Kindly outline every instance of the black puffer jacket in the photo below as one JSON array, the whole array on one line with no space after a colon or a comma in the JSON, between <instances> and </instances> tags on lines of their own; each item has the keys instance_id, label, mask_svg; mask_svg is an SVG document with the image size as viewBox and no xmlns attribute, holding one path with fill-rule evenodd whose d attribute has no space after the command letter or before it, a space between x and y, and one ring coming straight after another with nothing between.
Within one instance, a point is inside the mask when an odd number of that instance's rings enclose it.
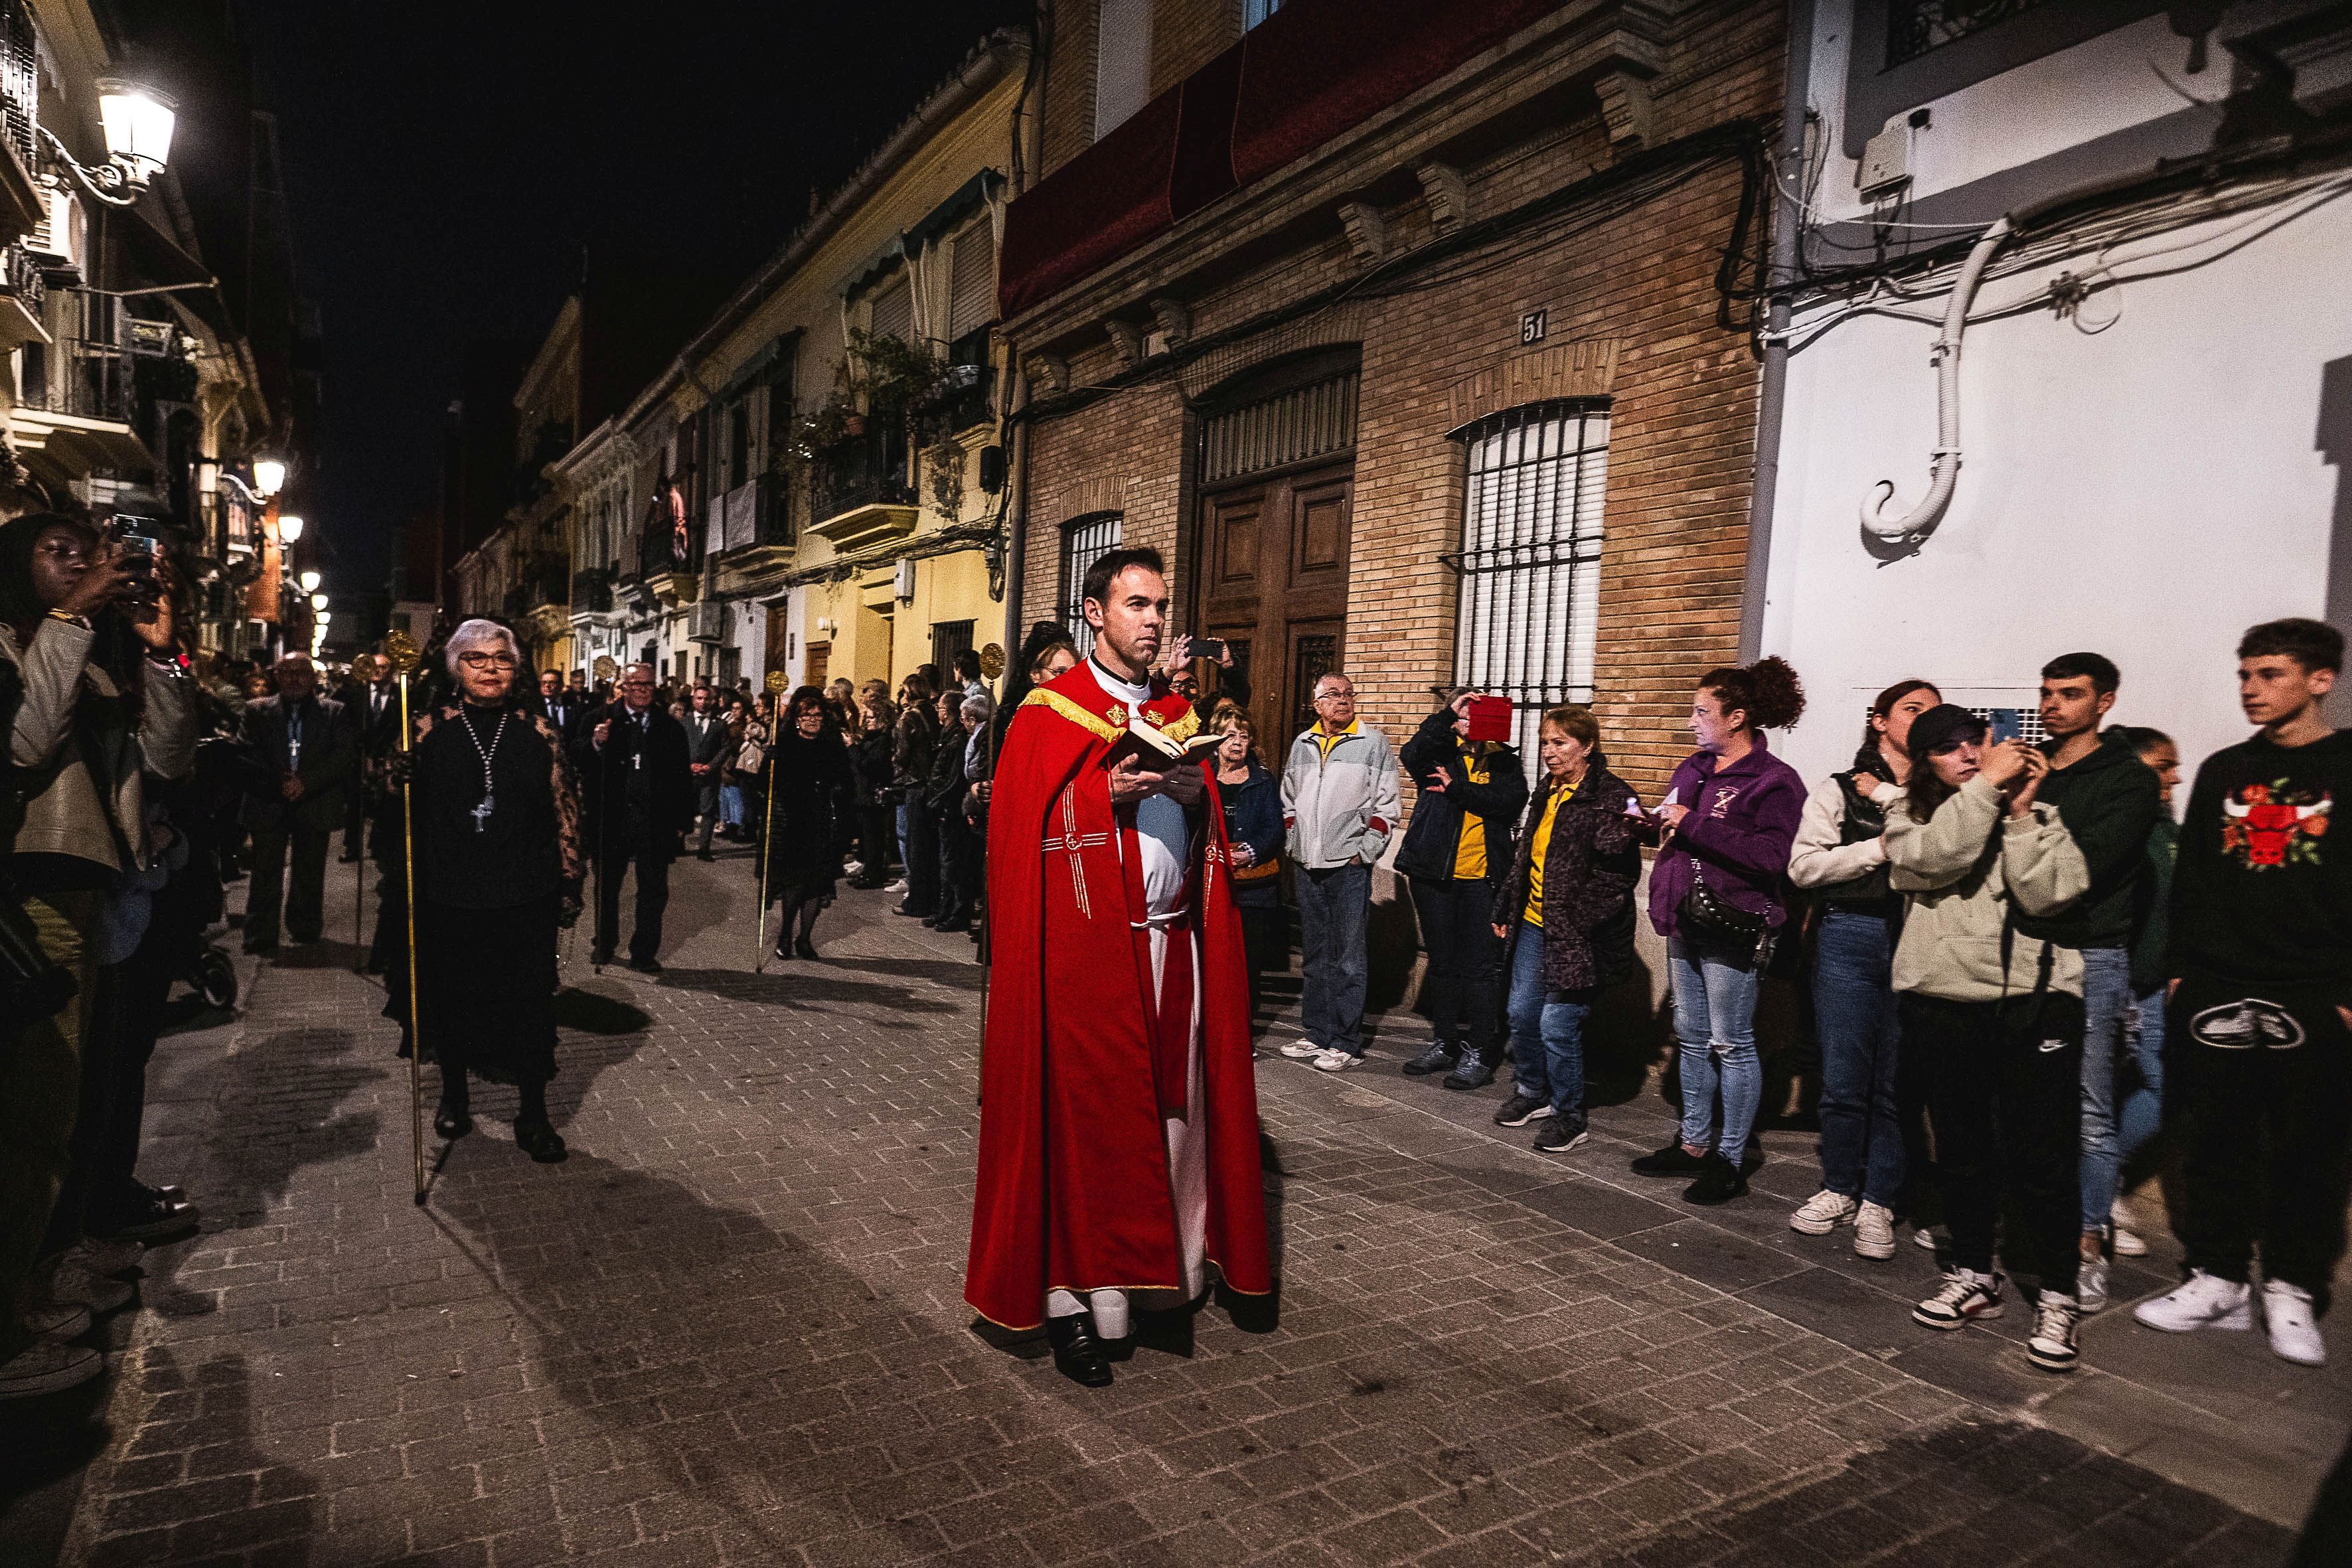
<instances>
[{"instance_id":1,"label":"black puffer jacket","mask_svg":"<svg viewBox=\"0 0 2352 1568\"><path fill-rule=\"evenodd\" d=\"M1543 981L1548 988L1583 991L1624 979L1633 967L1635 919L1633 896L1641 874L1640 850L1626 807L1635 797L1631 788L1611 773L1596 752L1581 784L1556 815L1544 864L1542 897ZM1514 942L1522 937L1533 841L1554 785L1548 774L1528 802L1510 870L1493 906L1492 921L1512 932Z\"/></svg>"},{"instance_id":2,"label":"black puffer jacket","mask_svg":"<svg viewBox=\"0 0 2352 1568\"><path fill-rule=\"evenodd\" d=\"M1439 881L1453 879L1465 812L1475 814L1483 822L1489 878L1511 861L1512 826L1527 799L1528 788L1519 752L1510 746L1497 743L1485 756L1488 783L1472 784L1465 776L1453 709L1444 708L1427 717L1400 752L1401 767L1416 781L1420 792L1394 868L1409 877ZM1437 768L1446 768L1453 781L1443 792L1432 788Z\"/></svg>"}]
</instances>

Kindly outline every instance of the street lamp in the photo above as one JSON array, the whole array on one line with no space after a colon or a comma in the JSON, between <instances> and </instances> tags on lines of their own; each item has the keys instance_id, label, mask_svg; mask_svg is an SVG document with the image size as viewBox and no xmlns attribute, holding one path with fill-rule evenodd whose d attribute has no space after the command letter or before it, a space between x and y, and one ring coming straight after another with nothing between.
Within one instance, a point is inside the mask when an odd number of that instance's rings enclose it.
<instances>
[{"instance_id":1,"label":"street lamp","mask_svg":"<svg viewBox=\"0 0 2352 1568\"><path fill-rule=\"evenodd\" d=\"M278 535L282 544L290 544L298 542L301 535L304 525L303 519L298 514L281 514L278 520Z\"/></svg>"},{"instance_id":2,"label":"street lamp","mask_svg":"<svg viewBox=\"0 0 2352 1568\"><path fill-rule=\"evenodd\" d=\"M314 592L310 595L310 603L314 611L321 612L322 619L330 603L329 596L323 593Z\"/></svg>"},{"instance_id":3,"label":"street lamp","mask_svg":"<svg viewBox=\"0 0 2352 1568\"><path fill-rule=\"evenodd\" d=\"M320 574L316 570L306 570L299 574L298 581L303 592L307 594L315 594L319 589L322 581Z\"/></svg>"},{"instance_id":4,"label":"street lamp","mask_svg":"<svg viewBox=\"0 0 2352 1568\"><path fill-rule=\"evenodd\" d=\"M254 482L250 493L257 499L264 500L276 494L282 489L286 478L287 465L277 458L260 458L253 461Z\"/></svg>"},{"instance_id":5,"label":"street lamp","mask_svg":"<svg viewBox=\"0 0 2352 1568\"><path fill-rule=\"evenodd\" d=\"M111 205L131 206L168 161L176 119L174 101L152 88L120 78L107 77L97 79L100 120L108 152L108 163L93 169L76 162L49 128L39 128L53 153L95 199Z\"/></svg>"}]
</instances>

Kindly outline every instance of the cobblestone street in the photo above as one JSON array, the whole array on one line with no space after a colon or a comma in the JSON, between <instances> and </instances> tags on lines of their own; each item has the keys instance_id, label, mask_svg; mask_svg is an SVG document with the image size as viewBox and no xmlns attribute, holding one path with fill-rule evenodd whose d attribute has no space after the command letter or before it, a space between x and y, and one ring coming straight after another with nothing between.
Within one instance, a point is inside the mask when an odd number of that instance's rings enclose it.
<instances>
[{"instance_id":1,"label":"cobblestone street","mask_svg":"<svg viewBox=\"0 0 2352 1568\"><path fill-rule=\"evenodd\" d=\"M1189 1344L1143 1345L1098 1394L1055 1376L1042 1347L983 1340L960 1298L972 1161L979 976L967 942L889 918L881 895L850 893L818 929L824 959L752 973L747 861L678 867L666 974L589 973L585 932L572 939L553 1110L572 1159L534 1167L508 1139L509 1090L477 1090L478 1132L451 1148L425 1209L410 1205L406 1080L375 984L352 973L352 868L331 866L330 941L247 974L240 1017L166 1038L155 1062L146 1176L181 1182L205 1211L202 1236L149 1255L140 1306L111 1320L112 1370L12 1456L9 1560L87 1564L972 1563L1969 1563L2282 1564L2352 1418L2351 1344L2320 1374L2275 1362L2257 1333L2165 1341L2129 1323L2126 1304L2170 1278L2171 1244L2117 1273L2116 1306L2086 1330L2084 1373L2062 1382L2025 1366L2021 1315L1948 1337L1909 1324L1934 1264L1908 1244L1890 1265L1786 1231L1786 1209L1814 1186L1811 1135L1775 1131L1757 1198L1702 1215L1624 1170L1668 1125L1654 1090L1601 1109L1584 1149L1550 1160L1487 1124L1495 1096L1444 1094L1392 1070L1412 1032L1392 1021L1365 1071L1333 1079L1270 1056L1258 1066L1282 1285L1278 1326L1246 1333L1212 1307Z\"/></svg>"}]
</instances>

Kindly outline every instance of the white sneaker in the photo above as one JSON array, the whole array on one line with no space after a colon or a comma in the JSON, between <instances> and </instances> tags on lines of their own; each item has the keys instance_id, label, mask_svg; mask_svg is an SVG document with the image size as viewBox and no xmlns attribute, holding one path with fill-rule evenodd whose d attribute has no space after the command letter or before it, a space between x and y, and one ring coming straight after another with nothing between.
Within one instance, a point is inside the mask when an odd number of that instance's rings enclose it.
<instances>
[{"instance_id":1,"label":"white sneaker","mask_svg":"<svg viewBox=\"0 0 2352 1568\"><path fill-rule=\"evenodd\" d=\"M2082 1254L2078 1260L2076 1298L2081 1314L2089 1315L2104 1310L2109 1303L2109 1265L2102 1249Z\"/></svg>"},{"instance_id":2,"label":"white sneaker","mask_svg":"<svg viewBox=\"0 0 2352 1568\"><path fill-rule=\"evenodd\" d=\"M1874 1203L1864 1202L1857 1212L1853 1249L1856 1255L1872 1259L1882 1260L1893 1258L1896 1249L1894 1217L1889 1207Z\"/></svg>"},{"instance_id":3,"label":"white sneaker","mask_svg":"<svg viewBox=\"0 0 2352 1568\"><path fill-rule=\"evenodd\" d=\"M2077 1340L2081 1314L2077 1300L2044 1290L2037 1301L2035 1324L2025 1343L2029 1359L2037 1368L2053 1373L2072 1373L2079 1361Z\"/></svg>"},{"instance_id":4,"label":"white sneaker","mask_svg":"<svg viewBox=\"0 0 2352 1568\"><path fill-rule=\"evenodd\" d=\"M45 1285L49 1301L59 1306L79 1305L97 1314L114 1311L128 1304L133 1297L132 1288L126 1282L93 1273L68 1257L62 1257L51 1268Z\"/></svg>"},{"instance_id":5,"label":"white sneaker","mask_svg":"<svg viewBox=\"0 0 2352 1568\"><path fill-rule=\"evenodd\" d=\"M76 1340L89 1330L93 1319L88 1307L78 1303L42 1303L29 1306L23 1311L21 1320L28 1330L41 1338L61 1341Z\"/></svg>"},{"instance_id":6,"label":"white sneaker","mask_svg":"<svg viewBox=\"0 0 2352 1568\"><path fill-rule=\"evenodd\" d=\"M889 884L881 890L889 895L903 895L908 891L908 883L905 878L901 877Z\"/></svg>"},{"instance_id":7,"label":"white sneaker","mask_svg":"<svg viewBox=\"0 0 2352 1568\"><path fill-rule=\"evenodd\" d=\"M2252 1328L2251 1289L2244 1283L2227 1281L2200 1269L2193 1270L2188 1280L2168 1294L2141 1303L2133 1310L2136 1321L2147 1327L2168 1332L2186 1332L2207 1328L2243 1331Z\"/></svg>"},{"instance_id":8,"label":"white sneaker","mask_svg":"<svg viewBox=\"0 0 2352 1568\"><path fill-rule=\"evenodd\" d=\"M1913 1237L1915 1246L1922 1249L1935 1252L1937 1247L1937 1239L1931 1227L1923 1226L1916 1228Z\"/></svg>"},{"instance_id":9,"label":"white sneaker","mask_svg":"<svg viewBox=\"0 0 2352 1568\"><path fill-rule=\"evenodd\" d=\"M1327 1047L1302 1037L1284 1043L1279 1048L1282 1055L1292 1059L1309 1060L1325 1053Z\"/></svg>"},{"instance_id":10,"label":"white sneaker","mask_svg":"<svg viewBox=\"0 0 2352 1568\"><path fill-rule=\"evenodd\" d=\"M845 876L850 878L856 878L862 875L864 868L862 862L854 859L845 862L844 872Z\"/></svg>"},{"instance_id":11,"label":"white sneaker","mask_svg":"<svg viewBox=\"0 0 2352 1568\"><path fill-rule=\"evenodd\" d=\"M2272 1349L2279 1357L2302 1365L2317 1367L2326 1363L2326 1347L2315 1318L2311 1292L2283 1280L2266 1279L2263 1288L2263 1313Z\"/></svg>"},{"instance_id":12,"label":"white sneaker","mask_svg":"<svg viewBox=\"0 0 2352 1568\"><path fill-rule=\"evenodd\" d=\"M73 1387L98 1375L104 1366L101 1352L89 1347L72 1345L47 1339L37 1339L22 1352L0 1367L0 1399L33 1397Z\"/></svg>"},{"instance_id":13,"label":"white sneaker","mask_svg":"<svg viewBox=\"0 0 2352 1568\"><path fill-rule=\"evenodd\" d=\"M1853 1222L1859 1205L1855 1198L1825 1188L1819 1191L1790 1216L1788 1224L1793 1231L1811 1236L1829 1235L1841 1224Z\"/></svg>"},{"instance_id":14,"label":"white sneaker","mask_svg":"<svg viewBox=\"0 0 2352 1568\"><path fill-rule=\"evenodd\" d=\"M2149 1249L2140 1232L2142 1224L2126 1199L2119 1195L2111 1205L2110 1221L2113 1254L2119 1257L2136 1258L2146 1256Z\"/></svg>"},{"instance_id":15,"label":"white sneaker","mask_svg":"<svg viewBox=\"0 0 2352 1568\"><path fill-rule=\"evenodd\" d=\"M1311 1064L1317 1070L1327 1073L1338 1073L1346 1071L1360 1066L1363 1060L1361 1057L1336 1048L1325 1049L1314 1058Z\"/></svg>"}]
</instances>

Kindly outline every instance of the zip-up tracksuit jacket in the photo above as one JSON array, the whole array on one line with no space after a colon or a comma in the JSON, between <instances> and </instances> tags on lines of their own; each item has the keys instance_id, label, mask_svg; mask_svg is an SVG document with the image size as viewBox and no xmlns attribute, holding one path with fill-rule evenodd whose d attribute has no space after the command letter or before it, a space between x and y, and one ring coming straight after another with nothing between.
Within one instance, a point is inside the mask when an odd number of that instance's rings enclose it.
<instances>
[{"instance_id":1,"label":"zip-up tracksuit jacket","mask_svg":"<svg viewBox=\"0 0 2352 1568\"><path fill-rule=\"evenodd\" d=\"M1321 736L1312 728L1294 740L1282 776L1281 790L1289 853L1297 864L1307 869L1327 869L1354 863L1375 864L1385 851L1402 806L1396 758L1385 736L1358 721L1338 737Z\"/></svg>"}]
</instances>

